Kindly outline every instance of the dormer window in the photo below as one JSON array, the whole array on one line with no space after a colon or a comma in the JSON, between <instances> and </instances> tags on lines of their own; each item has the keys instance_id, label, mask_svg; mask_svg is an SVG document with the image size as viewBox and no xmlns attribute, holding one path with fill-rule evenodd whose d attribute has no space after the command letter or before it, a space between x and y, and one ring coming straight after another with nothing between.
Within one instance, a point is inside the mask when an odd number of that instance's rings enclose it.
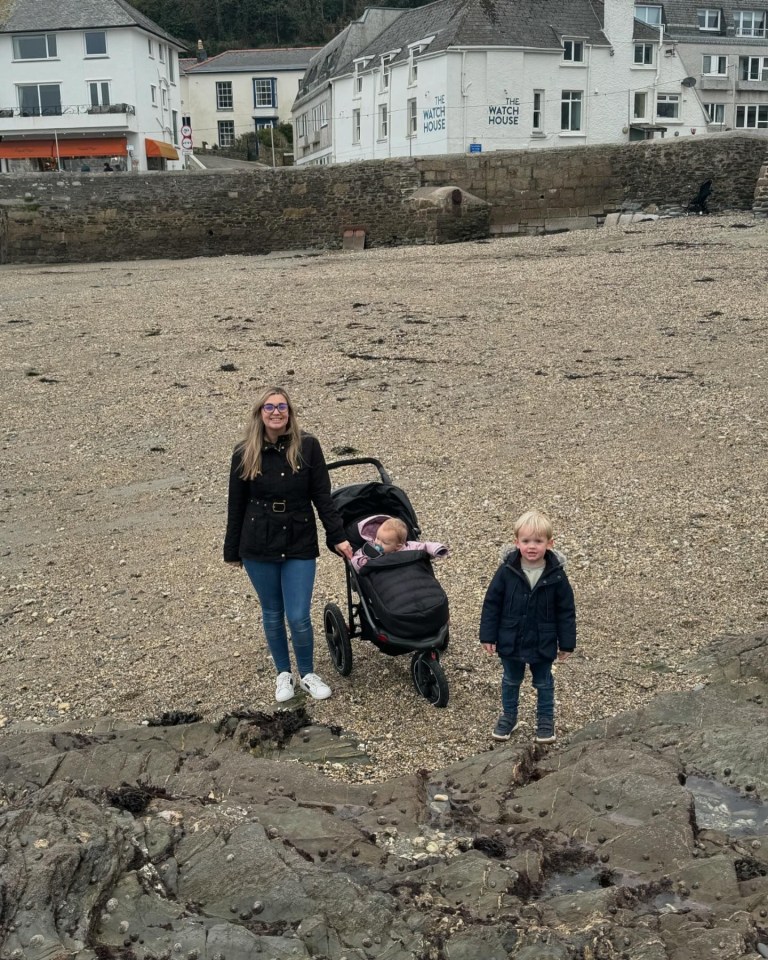
<instances>
[{"instance_id":1,"label":"dormer window","mask_svg":"<svg viewBox=\"0 0 768 960\"><path fill-rule=\"evenodd\" d=\"M634 14L635 18L644 22L650 25L659 26L662 24L662 7L659 5L646 5L636 4Z\"/></svg>"},{"instance_id":2,"label":"dormer window","mask_svg":"<svg viewBox=\"0 0 768 960\"><path fill-rule=\"evenodd\" d=\"M736 36L743 37L747 37L762 38L766 36L766 19L767 15L765 10L738 10L734 12L734 23Z\"/></svg>"},{"instance_id":3,"label":"dormer window","mask_svg":"<svg viewBox=\"0 0 768 960\"><path fill-rule=\"evenodd\" d=\"M563 40L563 58L564 62L575 63L584 63L584 42L575 40Z\"/></svg>"},{"instance_id":4,"label":"dormer window","mask_svg":"<svg viewBox=\"0 0 768 960\"><path fill-rule=\"evenodd\" d=\"M381 65L382 69L381 78L381 91L389 90L390 76L390 65L398 51L392 51L381 56Z\"/></svg>"},{"instance_id":5,"label":"dormer window","mask_svg":"<svg viewBox=\"0 0 768 960\"><path fill-rule=\"evenodd\" d=\"M697 15L698 27L700 31L719 32L721 28L721 10L718 8L703 8L697 10Z\"/></svg>"}]
</instances>

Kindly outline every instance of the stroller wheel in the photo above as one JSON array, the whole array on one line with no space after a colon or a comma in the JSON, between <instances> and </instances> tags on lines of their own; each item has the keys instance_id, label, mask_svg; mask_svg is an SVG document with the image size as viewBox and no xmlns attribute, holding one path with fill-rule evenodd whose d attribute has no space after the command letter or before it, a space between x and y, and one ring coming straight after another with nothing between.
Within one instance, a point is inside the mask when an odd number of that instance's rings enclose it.
<instances>
[{"instance_id":1,"label":"stroller wheel","mask_svg":"<svg viewBox=\"0 0 768 960\"><path fill-rule=\"evenodd\" d=\"M324 626L326 638L333 666L340 675L347 676L351 673L353 661L349 632L348 628L341 610L336 604L327 603L324 610Z\"/></svg>"},{"instance_id":2,"label":"stroller wheel","mask_svg":"<svg viewBox=\"0 0 768 960\"><path fill-rule=\"evenodd\" d=\"M436 707L446 707L449 699L449 690L448 683L436 650L418 652L413 655L411 662L411 673L414 685L419 694Z\"/></svg>"}]
</instances>

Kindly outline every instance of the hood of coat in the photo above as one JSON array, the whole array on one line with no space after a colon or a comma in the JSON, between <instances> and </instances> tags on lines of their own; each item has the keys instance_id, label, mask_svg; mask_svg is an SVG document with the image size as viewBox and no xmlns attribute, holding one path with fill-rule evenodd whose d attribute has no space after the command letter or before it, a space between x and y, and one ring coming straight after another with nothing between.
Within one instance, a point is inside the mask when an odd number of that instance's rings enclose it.
<instances>
[{"instance_id":1,"label":"hood of coat","mask_svg":"<svg viewBox=\"0 0 768 960\"><path fill-rule=\"evenodd\" d=\"M545 557L547 561L547 565L553 568L561 568L565 570L567 562L566 555L562 552L555 549L547 551ZM501 562L513 566L519 557L519 551L514 544L506 544L501 547L500 556Z\"/></svg>"}]
</instances>

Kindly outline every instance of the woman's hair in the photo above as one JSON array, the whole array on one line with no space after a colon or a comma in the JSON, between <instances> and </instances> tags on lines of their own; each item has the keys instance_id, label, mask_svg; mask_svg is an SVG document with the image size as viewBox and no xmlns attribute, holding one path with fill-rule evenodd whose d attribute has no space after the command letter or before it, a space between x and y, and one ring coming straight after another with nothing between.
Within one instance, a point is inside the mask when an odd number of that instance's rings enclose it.
<instances>
[{"instance_id":1,"label":"woman's hair","mask_svg":"<svg viewBox=\"0 0 768 960\"><path fill-rule=\"evenodd\" d=\"M379 533L385 528L396 536L398 544L402 545L407 541L408 533L408 527L403 521L397 518L391 517L382 522L378 530Z\"/></svg>"},{"instance_id":2,"label":"woman's hair","mask_svg":"<svg viewBox=\"0 0 768 960\"><path fill-rule=\"evenodd\" d=\"M549 540L553 539L553 525L549 518L544 514L536 510L529 510L517 519L513 527L513 532L516 539L518 538L521 531L525 530Z\"/></svg>"},{"instance_id":3,"label":"woman's hair","mask_svg":"<svg viewBox=\"0 0 768 960\"><path fill-rule=\"evenodd\" d=\"M278 395L283 397L288 406L289 417L285 435L287 439L286 457L289 465L294 473L299 469L300 462L301 432L291 400L284 388L274 386L265 389L257 399L247 421L243 438L238 447L242 456L241 476L247 480L253 479L261 474L262 451L267 438L261 412L263 405L271 395Z\"/></svg>"}]
</instances>

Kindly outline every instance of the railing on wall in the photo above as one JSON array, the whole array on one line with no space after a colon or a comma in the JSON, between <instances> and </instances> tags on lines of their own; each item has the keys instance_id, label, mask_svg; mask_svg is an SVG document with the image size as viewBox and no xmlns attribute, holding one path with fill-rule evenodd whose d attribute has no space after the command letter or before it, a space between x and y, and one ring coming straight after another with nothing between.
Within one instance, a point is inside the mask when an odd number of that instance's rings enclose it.
<instances>
[{"instance_id":1,"label":"railing on wall","mask_svg":"<svg viewBox=\"0 0 768 960\"><path fill-rule=\"evenodd\" d=\"M125 103L114 103L116 104L102 105L83 104L50 106L38 108L22 108L8 107L0 108L0 118L47 116L55 116L93 114L118 114L135 115L135 106Z\"/></svg>"}]
</instances>

